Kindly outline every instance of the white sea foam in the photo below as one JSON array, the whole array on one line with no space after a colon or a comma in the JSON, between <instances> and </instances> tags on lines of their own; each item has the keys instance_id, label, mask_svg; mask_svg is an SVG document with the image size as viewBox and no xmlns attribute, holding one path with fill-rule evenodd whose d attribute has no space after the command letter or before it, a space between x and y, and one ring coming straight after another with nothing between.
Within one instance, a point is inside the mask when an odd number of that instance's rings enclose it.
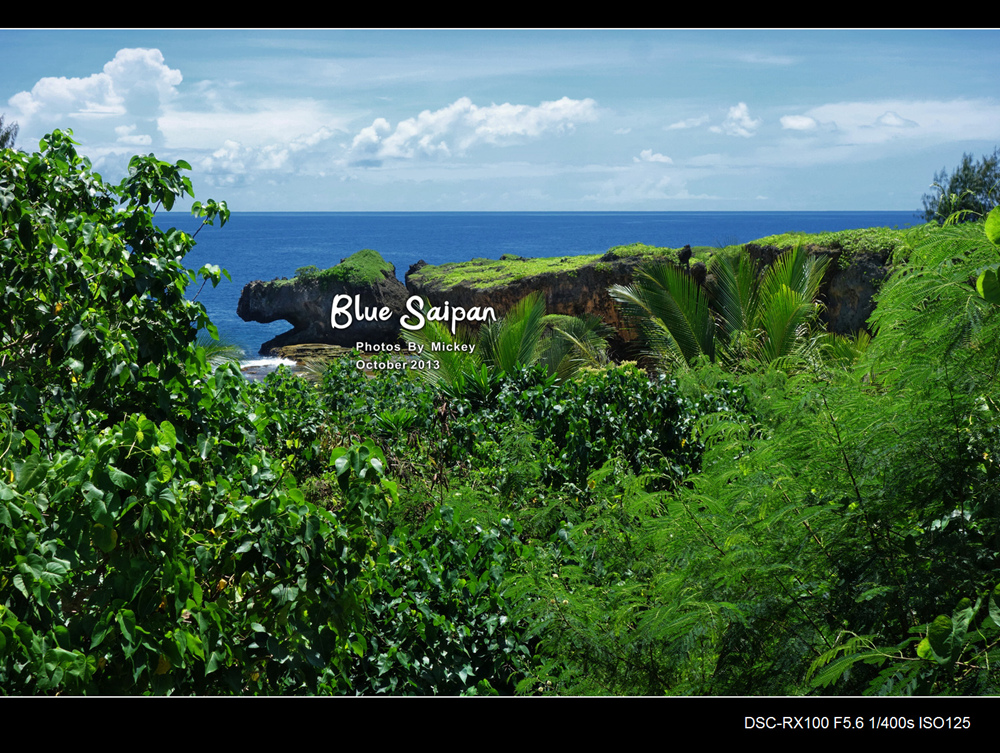
<instances>
[{"instance_id":1,"label":"white sea foam","mask_svg":"<svg viewBox=\"0 0 1000 753\"><path fill-rule=\"evenodd\" d=\"M295 361L283 358L270 357L249 360L245 361L241 361L240 366L242 372L247 378L254 381L263 379L266 375L276 370L279 366L284 365L294 369L297 365Z\"/></svg>"},{"instance_id":2,"label":"white sea foam","mask_svg":"<svg viewBox=\"0 0 1000 753\"><path fill-rule=\"evenodd\" d=\"M241 361L240 363L241 369L253 368L257 369L262 368L270 368L272 371L282 364L293 368L296 364L295 361L283 358L268 357L251 360Z\"/></svg>"}]
</instances>

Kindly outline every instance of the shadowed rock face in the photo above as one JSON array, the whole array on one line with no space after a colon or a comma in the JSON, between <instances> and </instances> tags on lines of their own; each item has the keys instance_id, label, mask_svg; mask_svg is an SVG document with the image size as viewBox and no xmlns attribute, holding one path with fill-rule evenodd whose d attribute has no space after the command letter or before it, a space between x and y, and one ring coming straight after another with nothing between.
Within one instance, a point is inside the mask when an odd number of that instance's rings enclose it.
<instances>
[{"instance_id":1,"label":"shadowed rock face","mask_svg":"<svg viewBox=\"0 0 1000 753\"><path fill-rule=\"evenodd\" d=\"M357 341L378 343L395 341L400 328L400 315L404 312L407 295L406 288L395 278L394 269L388 264L389 269L382 272L379 279L363 284L355 284L321 276L298 277L290 281L252 281L243 288L236 312L242 320L264 323L285 320L292 324L293 329L263 344L258 353L269 356L274 348L315 342L352 348ZM385 321L356 321L347 329L334 329L331 325L331 310L334 297L340 294L351 296L360 295L360 307L389 308L393 314Z\"/></svg>"},{"instance_id":2,"label":"shadowed rock face","mask_svg":"<svg viewBox=\"0 0 1000 753\"><path fill-rule=\"evenodd\" d=\"M852 258L850 264L842 269L839 264L839 252L836 255L826 276L821 294L827 308L821 313L821 319L826 322L829 330L838 334L852 335L866 328L866 322L875 309L874 295L883 281L887 279L892 271L888 261L888 253L872 254L858 254Z\"/></svg>"}]
</instances>

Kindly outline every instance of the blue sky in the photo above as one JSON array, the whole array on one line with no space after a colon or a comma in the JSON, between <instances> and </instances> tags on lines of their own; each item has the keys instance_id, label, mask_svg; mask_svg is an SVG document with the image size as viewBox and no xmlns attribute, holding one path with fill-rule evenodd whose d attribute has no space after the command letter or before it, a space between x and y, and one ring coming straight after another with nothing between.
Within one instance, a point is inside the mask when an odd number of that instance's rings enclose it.
<instances>
[{"instance_id":1,"label":"blue sky","mask_svg":"<svg viewBox=\"0 0 1000 753\"><path fill-rule=\"evenodd\" d=\"M98 171L116 181L135 152L188 161L198 199L225 199L234 211L425 211L916 210L936 171L955 166L965 151L979 157L1000 145L1000 31L649 30L368 30L0 30L0 46L8 63L0 73L0 112L20 126L17 146L30 150L53 128L71 128Z\"/></svg>"}]
</instances>

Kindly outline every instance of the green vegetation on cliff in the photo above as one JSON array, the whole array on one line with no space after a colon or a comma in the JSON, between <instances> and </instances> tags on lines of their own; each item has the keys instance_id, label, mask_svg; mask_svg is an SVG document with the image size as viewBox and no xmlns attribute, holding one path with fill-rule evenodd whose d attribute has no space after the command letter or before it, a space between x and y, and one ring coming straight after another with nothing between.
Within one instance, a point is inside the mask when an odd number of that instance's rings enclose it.
<instances>
[{"instance_id":1,"label":"green vegetation on cliff","mask_svg":"<svg viewBox=\"0 0 1000 753\"><path fill-rule=\"evenodd\" d=\"M907 230L892 229L883 227L875 227L818 233L801 233L789 232L764 237L751 242L759 246L774 246L783 250L800 245L810 248L822 248L842 251L842 265L848 262L851 257L860 254L885 254L889 256L907 247Z\"/></svg>"},{"instance_id":2,"label":"green vegetation on cliff","mask_svg":"<svg viewBox=\"0 0 1000 753\"><path fill-rule=\"evenodd\" d=\"M296 272L296 277L291 280L280 280L278 284L290 284L296 280L315 279L327 281L336 281L358 286L372 285L394 274L394 265L384 260L378 252L372 249L361 249L334 266L323 270L314 266L299 268Z\"/></svg>"},{"instance_id":3,"label":"green vegetation on cliff","mask_svg":"<svg viewBox=\"0 0 1000 753\"><path fill-rule=\"evenodd\" d=\"M666 260L677 262L679 250L635 243L613 247L604 254L527 258L506 254L498 260L478 258L470 261L426 266L410 275L411 280L423 286L445 288L460 286L483 290L508 284L521 279L549 274L555 274L572 276L585 267L592 266L598 270L610 271L612 263L621 260L634 263L655 260ZM712 249L708 247L694 247L691 262L705 260Z\"/></svg>"}]
</instances>

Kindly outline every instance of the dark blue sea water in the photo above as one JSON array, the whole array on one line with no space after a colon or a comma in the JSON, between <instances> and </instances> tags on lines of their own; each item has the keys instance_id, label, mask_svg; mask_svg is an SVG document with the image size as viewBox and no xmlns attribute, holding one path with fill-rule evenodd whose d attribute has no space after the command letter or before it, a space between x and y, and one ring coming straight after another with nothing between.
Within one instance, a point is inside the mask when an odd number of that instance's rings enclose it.
<instances>
[{"instance_id":1,"label":"dark blue sea water","mask_svg":"<svg viewBox=\"0 0 1000 753\"><path fill-rule=\"evenodd\" d=\"M248 359L256 356L261 343L291 328L285 322L262 324L242 322L235 313L242 287L251 280L294 276L296 268L312 265L325 269L362 248L373 248L396 267L397 276L402 282L409 266L421 259L430 264L463 261L478 257L495 259L506 253L535 257L603 253L613 246L638 242L675 248L688 244L721 246L749 242L768 235L786 232L819 232L878 226L905 228L922 222L915 212L668 212L408 213L404 212L312 213L234 213L225 227L205 227L197 238L197 245L185 261L194 270L207 263L217 264L229 271L233 282L223 281L216 290L207 285L198 296L224 338L243 347ZM170 213L160 222L191 232L198 226L194 218ZM194 298L198 286L191 285L189 295Z\"/></svg>"}]
</instances>

